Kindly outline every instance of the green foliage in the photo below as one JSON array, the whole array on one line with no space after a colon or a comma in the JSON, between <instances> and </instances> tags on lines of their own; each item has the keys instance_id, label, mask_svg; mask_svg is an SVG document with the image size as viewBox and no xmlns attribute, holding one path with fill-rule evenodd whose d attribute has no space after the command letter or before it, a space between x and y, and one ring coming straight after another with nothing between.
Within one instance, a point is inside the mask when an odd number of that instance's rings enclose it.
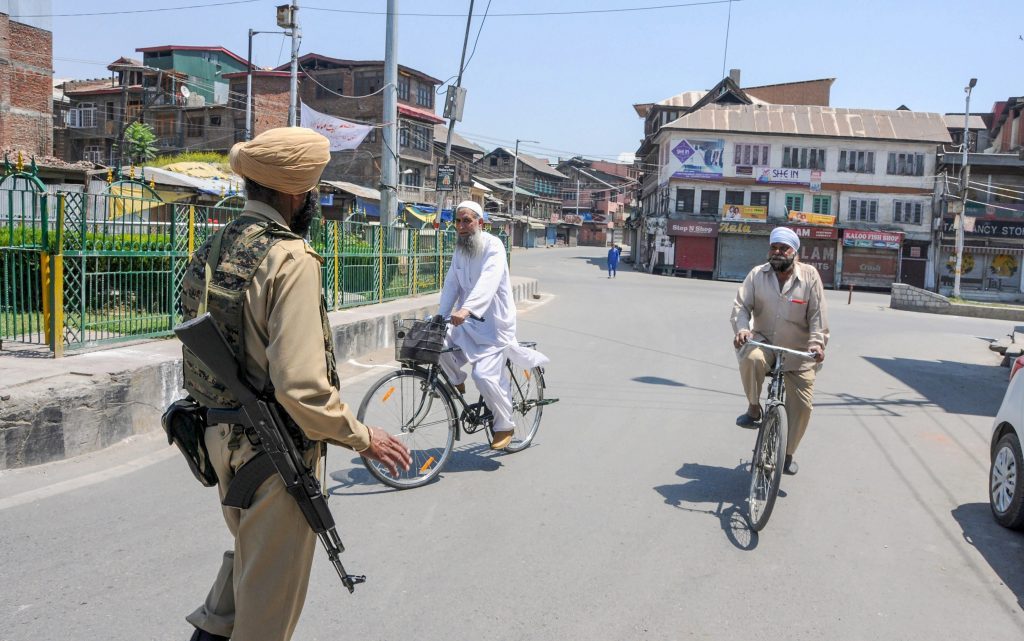
<instances>
[{"instance_id":1,"label":"green foliage","mask_svg":"<svg viewBox=\"0 0 1024 641\"><path fill-rule=\"evenodd\" d=\"M156 156L157 152L156 143L157 139L151 126L136 120L126 127L124 134L124 143L129 157L133 163L140 165L145 163Z\"/></svg>"}]
</instances>

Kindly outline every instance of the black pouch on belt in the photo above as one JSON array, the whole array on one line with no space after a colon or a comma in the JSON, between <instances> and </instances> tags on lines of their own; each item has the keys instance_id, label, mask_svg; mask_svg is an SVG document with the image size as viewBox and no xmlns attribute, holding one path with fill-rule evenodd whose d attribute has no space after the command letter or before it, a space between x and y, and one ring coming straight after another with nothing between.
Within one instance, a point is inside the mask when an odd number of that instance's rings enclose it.
<instances>
[{"instance_id":1,"label":"black pouch on belt","mask_svg":"<svg viewBox=\"0 0 1024 641\"><path fill-rule=\"evenodd\" d=\"M211 464L209 453L204 438L207 425L202 407L193 398L186 398L174 402L167 409L160 420L168 438L168 443L176 445L184 457L196 479L205 487L217 486L218 480L216 473Z\"/></svg>"}]
</instances>

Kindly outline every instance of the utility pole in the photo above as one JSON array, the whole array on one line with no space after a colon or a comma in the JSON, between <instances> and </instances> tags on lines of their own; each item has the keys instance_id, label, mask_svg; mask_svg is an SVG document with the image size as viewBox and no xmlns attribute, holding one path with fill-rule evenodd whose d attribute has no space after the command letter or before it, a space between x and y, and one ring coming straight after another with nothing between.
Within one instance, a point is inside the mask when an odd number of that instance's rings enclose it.
<instances>
[{"instance_id":1,"label":"utility pole","mask_svg":"<svg viewBox=\"0 0 1024 641\"><path fill-rule=\"evenodd\" d=\"M252 43L254 35L263 34L287 34L290 32L284 31L258 31L250 28L248 31L248 53L246 61L247 67L246 102L245 115L245 141L251 140L253 132L253 101L252 78L253 74L252 53Z\"/></svg>"},{"instance_id":2,"label":"utility pole","mask_svg":"<svg viewBox=\"0 0 1024 641\"><path fill-rule=\"evenodd\" d=\"M969 106L971 93L977 82L977 78L971 78L968 85L965 89L966 97L964 127L962 145L961 181L960 181L962 204L962 209L957 218L956 233L956 251L953 296L959 298L960 292L964 237L964 218L966 214L969 176L968 155L969 141Z\"/></svg>"},{"instance_id":3,"label":"utility pole","mask_svg":"<svg viewBox=\"0 0 1024 641\"><path fill-rule=\"evenodd\" d=\"M398 136L397 83L397 22L398 0L387 0L386 32L383 98L382 154L381 163L381 199L380 224L382 228L391 224L397 214Z\"/></svg>"},{"instance_id":4,"label":"utility pole","mask_svg":"<svg viewBox=\"0 0 1024 641\"><path fill-rule=\"evenodd\" d=\"M461 85L464 69L466 52L467 48L473 14L474 0L470 0L463 45L460 62L459 70L455 86L457 92ZM444 151L443 162L438 164L448 164L450 159L454 126L457 120L455 110L453 110L449 118L447 133L447 138ZM435 220L440 221L445 193L437 189L438 184L435 184L437 199L437 208ZM456 182L458 175L458 171L456 171ZM453 218L455 211L453 210Z\"/></svg>"},{"instance_id":5,"label":"utility pole","mask_svg":"<svg viewBox=\"0 0 1024 641\"><path fill-rule=\"evenodd\" d=\"M291 18L290 22L291 46L290 87L290 96L288 124L293 127L297 125L297 90L298 54L300 33L298 17L298 0L292 0L291 7Z\"/></svg>"},{"instance_id":6,"label":"utility pole","mask_svg":"<svg viewBox=\"0 0 1024 641\"><path fill-rule=\"evenodd\" d=\"M518 161L518 149L521 142L538 144L537 141L532 141L516 139L513 163L512 198L512 209L511 214L514 220L516 209L517 196L516 192ZM529 248L528 239L531 233L529 215L527 212L526 219L526 228L523 237L523 248Z\"/></svg>"}]
</instances>

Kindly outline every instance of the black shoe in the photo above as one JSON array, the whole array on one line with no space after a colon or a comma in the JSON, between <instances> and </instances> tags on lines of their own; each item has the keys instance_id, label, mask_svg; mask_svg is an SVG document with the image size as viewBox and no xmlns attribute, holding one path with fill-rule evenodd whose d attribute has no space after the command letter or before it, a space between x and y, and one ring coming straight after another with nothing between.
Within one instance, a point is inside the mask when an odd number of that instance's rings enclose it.
<instances>
[{"instance_id":1,"label":"black shoe","mask_svg":"<svg viewBox=\"0 0 1024 641\"><path fill-rule=\"evenodd\" d=\"M795 475L798 473L799 467L797 463L793 459L792 455L787 455L785 458L783 473L789 475Z\"/></svg>"},{"instance_id":2,"label":"black shoe","mask_svg":"<svg viewBox=\"0 0 1024 641\"><path fill-rule=\"evenodd\" d=\"M755 418L745 413L736 418L736 425L746 429L759 429L761 424L761 417Z\"/></svg>"},{"instance_id":3,"label":"black shoe","mask_svg":"<svg viewBox=\"0 0 1024 641\"><path fill-rule=\"evenodd\" d=\"M197 627L190 641L230 641L228 637L213 634Z\"/></svg>"}]
</instances>

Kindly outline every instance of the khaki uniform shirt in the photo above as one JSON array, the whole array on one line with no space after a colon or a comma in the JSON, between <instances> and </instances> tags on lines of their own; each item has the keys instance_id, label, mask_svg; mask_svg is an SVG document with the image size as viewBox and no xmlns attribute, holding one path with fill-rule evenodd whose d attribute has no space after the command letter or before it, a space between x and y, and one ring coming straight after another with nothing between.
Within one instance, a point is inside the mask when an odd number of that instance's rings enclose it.
<instances>
[{"instance_id":1,"label":"khaki uniform shirt","mask_svg":"<svg viewBox=\"0 0 1024 641\"><path fill-rule=\"evenodd\" d=\"M781 287L777 277L770 264L766 263L751 270L737 291L731 319L734 334L742 329L750 329L755 335L765 339L772 344L796 350L806 350L813 345L826 346L829 336L826 305L822 283L816 268L795 260L793 273ZM816 362L792 358L784 362L784 369L790 371L816 368Z\"/></svg>"},{"instance_id":2,"label":"khaki uniform shirt","mask_svg":"<svg viewBox=\"0 0 1024 641\"><path fill-rule=\"evenodd\" d=\"M323 441L361 451L370 445L369 429L358 421L349 406L341 400L339 390L332 386L328 376L319 308L321 299L320 268L323 259L305 242L295 239L283 239L274 245L257 271L245 295L243 311L246 370L251 383L261 390L269 379L273 383L276 399L310 439ZM249 200L244 208L247 214L286 226L283 218L271 205Z\"/></svg>"}]
</instances>

